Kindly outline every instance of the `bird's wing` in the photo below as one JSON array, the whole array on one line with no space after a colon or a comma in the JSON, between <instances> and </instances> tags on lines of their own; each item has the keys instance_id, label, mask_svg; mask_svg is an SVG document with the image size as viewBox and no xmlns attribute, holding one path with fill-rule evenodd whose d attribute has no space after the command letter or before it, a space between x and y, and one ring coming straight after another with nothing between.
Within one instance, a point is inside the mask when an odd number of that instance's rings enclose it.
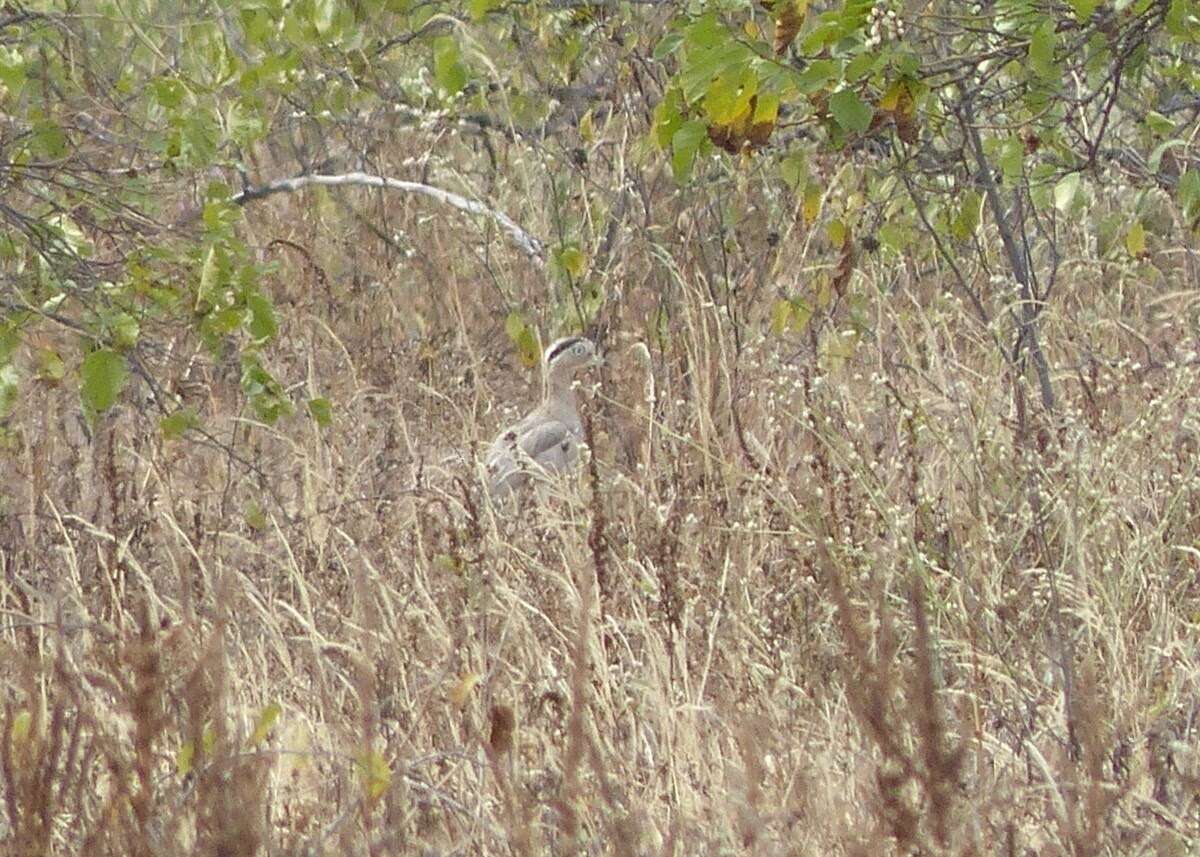
<instances>
[{"instance_id":1,"label":"bird's wing","mask_svg":"<svg viewBox=\"0 0 1200 857\"><path fill-rule=\"evenodd\" d=\"M564 422L534 414L499 435L491 445L486 460L490 489L493 496L505 494L524 481L528 459L547 471L563 471L569 468L574 459L574 446L578 439L575 432Z\"/></svg>"},{"instance_id":2,"label":"bird's wing","mask_svg":"<svg viewBox=\"0 0 1200 857\"><path fill-rule=\"evenodd\" d=\"M530 427L519 439L520 449L540 465L554 469L560 469L565 466L569 457L569 451L576 439L574 434L565 423L555 420L547 420Z\"/></svg>"}]
</instances>

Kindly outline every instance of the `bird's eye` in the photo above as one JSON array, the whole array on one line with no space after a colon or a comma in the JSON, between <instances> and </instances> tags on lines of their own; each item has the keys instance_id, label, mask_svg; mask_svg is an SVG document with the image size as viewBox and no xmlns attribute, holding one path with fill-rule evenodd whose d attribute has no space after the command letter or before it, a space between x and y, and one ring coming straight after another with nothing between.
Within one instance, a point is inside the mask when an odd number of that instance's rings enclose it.
<instances>
[{"instance_id":1,"label":"bird's eye","mask_svg":"<svg viewBox=\"0 0 1200 857\"><path fill-rule=\"evenodd\" d=\"M586 346L581 343L575 346L574 350L577 355L582 356L586 351Z\"/></svg>"}]
</instances>

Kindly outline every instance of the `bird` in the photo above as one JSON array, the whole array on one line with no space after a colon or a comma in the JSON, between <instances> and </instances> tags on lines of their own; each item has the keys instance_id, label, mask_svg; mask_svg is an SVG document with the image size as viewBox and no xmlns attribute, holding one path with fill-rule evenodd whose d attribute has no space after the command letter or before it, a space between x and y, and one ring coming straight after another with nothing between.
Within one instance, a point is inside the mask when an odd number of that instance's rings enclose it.
<instances>
[{"instance_id":1,"label":"bird","mask_svg":"<svg viewBox=\"0 0 1200 857\"><path fill-rule=\"evenodd\" d=\"M545 390L541 403L520 421L502 430L489 447L485 460L488 493L494 501L504 499L528 482L530 474L539 470L550 474L567 472L575 466L583 432L573 384L576 373L601 362L599 351L591 340L576 335L555 340L545 351L543 362Z\"/></svg>"}]
</instances>

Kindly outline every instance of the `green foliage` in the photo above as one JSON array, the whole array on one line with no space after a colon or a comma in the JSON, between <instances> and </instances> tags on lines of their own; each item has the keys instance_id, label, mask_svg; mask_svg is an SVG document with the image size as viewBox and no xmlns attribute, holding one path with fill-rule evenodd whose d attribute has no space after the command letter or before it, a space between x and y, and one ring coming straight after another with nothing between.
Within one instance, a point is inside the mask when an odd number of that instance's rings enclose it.
<instances>
[{"instance_id":1,"label":"green foliage","mask_svg":"<svg viewBox=\"0 0 1200 857\"><path fill-rule=\"evenodd\" d=\"M256 354L251 350L242 355L242 368L241 387L256 416L268 425L274 425L281 417L289 416L294 412L294 408L284 389L271 373L267 371Z\"/></svg>"},{"instance_id":2,"label":"green foliage","mask_svg":"<svg viewBox=\"0 0 1200 857\"><path fill-rule=\"evenodd\" d=\"M282 707L274 702L267 705L260 713L252 733L248 741L249 747L254 747L262 743L268 736L275 725L282 711Z\"/></svg>"},{"instance_id":3,"label":"green foliage","mask_svg":"<svg viewBox=\"0 0 1200 857\"><path fill-rule=\"evenodd\" d=\"M173 413L160 419L159 426L165 440L174 440L182 437L187 430L197 427L200 423L199 418L194 409L190 408L181 408Z\"/></svg>"},{"instance_id":4,"label":"green foliage","mask_svg":"<svg viewBox=\"0 0 1200 857\"><path fill-rule=\"evenodd\" d=\"M671 137L672 161L672 169L676 181L682 184L687 182L691 175L697 156L708 148L707 127L701 120L689 120L681 124Z\"/></svg>"},{"instance_id":5,"label":"green foliage","mask_svg":"<svg viewBox=\"0 0 1200 857\"><path fill-rule=\"evenodd\" d=\"M51 3L11 25L0 48L0 101L15 130L2 174L6 211L0 213L0 276L24 331L64 324L78 329L78 351L62 344L35 352L30 370L0 359L0 410L11 410L23 382L79 383L84 406L98 412L115 400L119 366L154 353L184 330L215 356L242 352L244 391L253 411L269 423L292 411L276 380L262 366L280 331L273 276L234 189L308 171L398 133L432 147L481 145L490 154L480 189L523 183L527 211L514 213L554 239L547 267L557 286L553 323L584 325L599 316L614 290L606 290L593 207L612 208L611 191L588 164L620 162L638 187L652 187L656 169L669 170L683 199L735 208L757 182L776 221L786 209L804 232L838 220L847 237L810 246L846 280L858 262L858 241L872 234L886 252L931 256L939 244L919 237L932 228L963 252L989 229L979 176L997 175L1007 210L1073 218L1090 215L1114 135L1145 169L1129 181L1171 189L1189 229L1200 223L1200 168L1195 160L1195 118L1184 108L1200 84L1195 1L1133 2L1001 0L985 11L942 0L921 7L890 0L849 0L816 8L801 0L757 4L706 0L670 6L571 6L539 3L294 0L221 0L220 11L178 4L83 1L67 16ZM509 317L506 327L523 363L537 363L537 338L524 319ZM535 151L555 204L543 207L525 165ZM164 418L164 435L177 437L195 423L181 411ZM1140 246L1126 223L1105 246ZM452 179L473 185L481 175L471 166ZM978 164L968 125L978 132L985 162ZM619 135L646 143L617 153ZM806 328L789 316L773 328Z\"/></svg>"},{"instance_id":6,"label":"green foliage","mask_svg":"<svg viewBox=\"0 0 1200 857\"><path fill-rule=\"evenodd\" d=\"M384 795L391 785L392 772L390 766L387 761L380 753L373 751L364 751L356 760L361 786L367 803L372 804Z\"/></svg>"},{"instance_id":7,"label":"green foliage","mask_svg":"<svg viewBox=\"0 0 1200 857\"><path fill-rule=\"evenodd\" d=\"M92 351L84 358L80 370L81 385L80 390L82 401L87 411L99 414L105 412L114 405L119 394L127 382L129 372L126 358L121 354L110 349L103 348Z\"/></svg>"},{"instance_id":8,"label":"green foliage","mask_svg":"<svg viewBox=\"0 0 1200 857\"><path fill-rule=\"evenodd\" d=\"M434 66L434 77L443 91L450 96L456 95L464 89L468 80L468 70L462 61L458 41L453 37L448 36L436 39L433 46Z\"/></svg>"},{"instance_id":9,"label":"green foliage","mask_svg":"<svg viewBox=\"0 0 1200 857\"><path fill-rule=\"evenodd\" d=\"M1200 219L1200 167L1190 169L1181 176L1178 186L1178 199L1186 220L1195 227Z\"/></svg>"},{"instance_id":10,"label":"green foliage","mask_svg":"<svg viewBox=\"0 0 1200 857\"><path fill-rule=\"evenodd\" d=\"M329 428L333 422L333 408L332 404L328 398L321 397L317 397L308 400L307 404L308 412L315 422L322 428Z\"/></svg>"},{"instance_id":11,"label":"green foliage","mask_svg":"<svg viewBox=\"0 0 1200 857\"><path fill-rule=\"evenodd\" d=\"M537 365L541 358L541 350L535 330L530 326L519 312L513 311L506 317L505 328L509 339L516 348L520 361L527 369Z\"/></svg>"},{"instance_id":12,"label":"green foliage","mask_svg":"<svg viewBox=\"0 0 1200 857\"><path fill-rule=\"evenodd\" d=\"M834 118L845 130L861 134L866 131L870 124L874 112L871 106L865 103L857 93L849 89L842 89L832 95L829 101L829 108Z\"/></svg>"}]
</instances>

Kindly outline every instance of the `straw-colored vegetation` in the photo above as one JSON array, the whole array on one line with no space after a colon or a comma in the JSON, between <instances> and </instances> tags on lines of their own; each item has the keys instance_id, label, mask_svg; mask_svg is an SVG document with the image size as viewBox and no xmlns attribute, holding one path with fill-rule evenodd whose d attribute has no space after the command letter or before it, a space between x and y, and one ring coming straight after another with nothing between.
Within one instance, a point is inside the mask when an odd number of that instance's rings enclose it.
<instances>
[{"instance_id":1,"label":"straw-colored vegetation","mask_svg":"<svg viewBox=\"0 0 1200 857\"><path fill-rule=\"evenodd\" d=\"M424 196L355 187L309 188L248 203L229 229L263 275L272 336L224 329L216 348L198 320L142 315L138 342L111 345L133 372L111 409L80 403L78 341L103 345L86 312L44 305L7 356L23 380L3 427L0 521L0 852L7 854L1185 855L1200 849L1198 726L1200 610L1200 370L1195 236L1173 196L1131 183L1113 171L1050 203L1057 291L1039 307L1036 334L1055 400L1047 409L1028 345L996 218L978 198L965 235L950 232L951 202L929 215L946 252L920 230L915 191L891 215L867 179L884 156L861 148L812 157L797 188L763 156L697 155L709 181L681 186L647 138L647 111L577 121L544 141L425 127L373 140L376 172L486 196L487 206L551 246L543 266L497 221ZM590 453L577 476L495 509L483 496L479 459L494 433L537 398L536 341L583 328L601 343L608 361L581 383ZM907 248L864 246L860 236L907 216ZM179 211L203 198L164 172L157 204ZM164 262L192 289L208 274L203 251ZM284 151L259 147L254 170L266 178L289 174ZM9 258L7 312L33 295ZM106 253L125 236L93 237Z\"/></svg>"}]
</instances>

